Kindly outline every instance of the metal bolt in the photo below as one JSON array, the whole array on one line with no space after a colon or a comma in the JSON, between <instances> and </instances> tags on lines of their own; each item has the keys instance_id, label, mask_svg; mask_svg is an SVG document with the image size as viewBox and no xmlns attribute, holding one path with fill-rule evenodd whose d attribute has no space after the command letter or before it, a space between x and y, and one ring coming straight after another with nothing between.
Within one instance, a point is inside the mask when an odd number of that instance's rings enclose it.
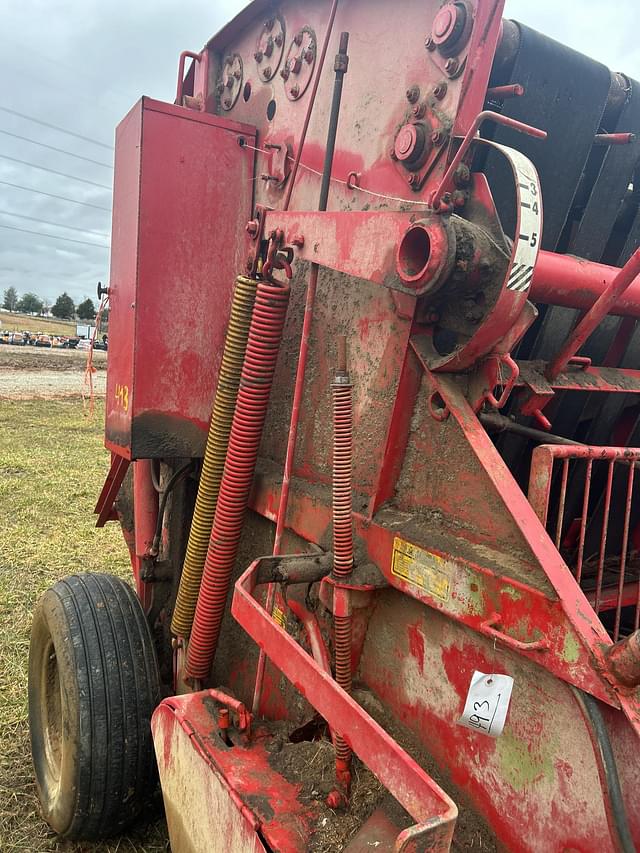
<instances>
[{"instance_id":1,"label":"metal bolt","mask_svg":"<svg viewBox=\"0 0 640 853\"><path fill-rule=\"evenodd\" d=\"M433 94L437 99L442 100L445 96L447 92L447 85L446 81L442 81L436 85L433 90Z\"/></svg>"},{"instance_id":2,"label":"metal bolt","mask_svg":"<svg viewBox=\"0 0 640 853\"><path fill-rule=\"evenodd\" d=\"M459 61L454 58L449 58L445 64L445 70L448 74L453 75L458 71L459 67Z\"/></svg>"},{"instance_id":3,"label":"metal bolt","mask_svg":"<svg viewBox=\"0 0 640 853\"><path fill-rule=\"evenodd\" d=\"M289 60L288 65L290 72L297 74L301 71L302 63L300 56L295 56Z\"/></svg>"},{"instance_id":4,"label":"metal bolt","mask_svg":"<svg viewBox=\"0 0 640 853\"><path fill-rule=\"evenodd\" d=\"M259 223L257 219L253 219L248 221L245 227L246 232L248 233L251 238L255 238L259 231Z\"/></svg>"},{"instance_id":5,"label":"metal bolt","mask_svg":"<svg viewBox=\"0 0 640 853\"><path fill-rule=\"evenodd\" d=\"M418 100L420 95L420 91L417 86L413 86L406 90L406 96L407 100L411 103L416 103Z\"/></svg>"},{"instance_id":6,"label":"metal bolt","mask_svg":"<svg viewBox=\"0 0 640 853\"><path fill-rule=\"evenodd\" d=\"M266 21L265 22L264 27L267 31L271 31L273 28L275 24L275 18L271 18Z\"/></svg>"},{"instance_id":7,"label":"metal bolt","mask_svg":"<svg viewBox=\"0 0 640 853\"><path fill-rule=\"evenodd\" d=\"M412 109L412 114L417 118L421 118L424 116L426 108L424 103L415 104Z\"/></svg>"},{"instance_id":8,"label":"metal bolt","mask_svg":"<svg viewBox=\"0 0 640 853\"><path fill-rule=\"evenodd\" d=\"M277 47L281 47L283 43L283 36L281 32L280 32L276 34L274 38L275 44Z\"/></svg>"},{"instance_id":9,"label":"metal bolt","mask_svg":"<svg viewBox=\"0 0 640 853\"><path fill-rule=\"evenodd\" d=\"M301 32L297 32L294 37L293 39L294 43L298 46L302 43L303 37L303 33Z\"/></svg>"},{"instance_id":10,"label":"metal bolt","mask_svg":"<svg viewBox=\"0 0 640 853\"><path fill-rule=\"evenodd\" d=\"M233 103L232 99L228 97L226 99L225 97L223 104L226 109L230 109L232 107Z\"/></svg>"},{"instance_id":11,"label":"metal bolt","mask_svg":"<svg viewBox=\"0 0 640 853\"><path fill-rule=\"evenodd\" d=\"M419 182L419 175L416 173L412 173L407 176L407 180L410 186L415 187Z\"/></svg>"},{"instance_id":12,"label":"metal bolt","mask_svg":"<svg viewBox=\"0 0 640 853\"><path fill-rule=\"evenodd\" d=\"M270 78L272 73L272 71L271 66L268 66L264 68L263 72L262 72L265 78Z\"/></svg>"},{"instance_id":13,"label":"metal bolt","mask_svg":"<svg viewBox=\"0 0 640 853\"><path fill-rule=\"evenodd\" d=\"M281 77L286 81L288 78L290 74L289 68L285 66L280 72Z\"/></svg>"},{"instance_id":14,"label":"metal bolt","mask_svg":"<svg viewBox=\"0 0 640 853\"><path fill-rule=\"evenodd\" d=\"M298 97L300 93L300 90L299 85L295 84L291 87L290 91L291 95L294 99Z\"/></svg>"},{"instance_id":15,"label":"metal bolt","mask_svg":"<svg viewBox=\"0 0 640 853\"><path fill-rule=\"evenodd\" d=\"M389 150L389 156L392 160L396 161L397 159L397 155L393 146Z\"/></svg>"},{"instance_id":16,"label":"metal bolt","mask_svg":"<svg viewBox=\"0 0 640 853\"><path fill-rule=\"evenodd\" d=\"M297 248L301 248L304 246L305 240L303 235L295 235L291 240L292 245L296 246Z\"/></svg>"},{"instance_id":17,"label":"metal bolt","mask_svg":"<svg viewBox=\"0 0 640 853\"><path fill-rule=\"evenodd\" d=\"M258 50L254 53L254 58L257 63L261 62L263 58L263 54L262 51Z\"/></svg>"},{"instance_id":18,"label":"metal bolt","mask_svg":"<svg viewBox=\"0 0 640 853\"><path fill-rule=\"evenodd\" d=\"M225 88L225 86L223 82L219 82L216 87L216 91L218 95L220 95L224 92Z\"/></svg>"},{"instance_id":19,"label":"metal bolt","mask_svg":"<svg viewBox=\"0 0 640 853\"><path fill-rule=\"evenodd\" d=\"M241 74L240 70L236 69L233 73L233 77L237 80L240 80L242 75Z\"/></svg>"},{"instance_id":20,"label":"metal bolt","mask_svg":"<svg viewBox=\"0 0 640 853\"><path fill-rule=\"evenodd\" d=\"M458 187L462 187L467 186L469 182L471 177L470 169L465 163L461 163L457 168L454 173L454 184Z\"/></svg>"},{"instance_id":21,"label":"metal bolt","mask_svg":"<svg viewBox=\"0 0 640 853\"><path fill-rule=\"evenodd\" d=\"M234 83L234 77L231 75L229 75L226 80L226 88L230 89L233 87Z\"/></svg>"},{"instance_id":22,"label":"metal bolt","mask_svg":"<svg viewBox=\"0 0 640 853\"><path fill-rule=\"evenodd\" d=\"M264 49L264 53L268 58L272 55L274 47L274 41L270 35Z\"/></svg>"},{"instance_id":23,"label":"metal bolt","mask_svg":"<svg viewBox=\"0 0 640 853\"><path fill-rule=\"evenodd\" d=\"M314 58L314 51L309 47L307 50L303 51L303 59L308 63L306 64L310 64L313 62Z\"/></svg>"},{"instance_id":24,"label":"metal bolt","mask_svg":"<svg viewBox=\"0 0 640 853\"><path fill-rule=\"evenodd\" d=\"M431 135L431 140L434 145L439 146L444 142L444 135L441 130L435 130Z\"/></svg>"},{"instance_id":25,"label":"metal bolt","mask_svg":"<svg viewBox=\"0 0 640 853\"><path fill-rule=\"evenodd\" d=\"M432 37L428 36L425 40L425 48L429 51L433 51L436 49L436 45Z\"/></svg>"}]
</instances>

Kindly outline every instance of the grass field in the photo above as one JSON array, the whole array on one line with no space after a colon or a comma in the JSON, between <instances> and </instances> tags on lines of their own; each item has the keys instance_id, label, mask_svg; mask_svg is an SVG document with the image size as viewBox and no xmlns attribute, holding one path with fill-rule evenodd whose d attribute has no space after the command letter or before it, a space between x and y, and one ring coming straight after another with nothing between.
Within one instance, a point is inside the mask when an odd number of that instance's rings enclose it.
<instances>
[{"instance_id":1,"label":"grass field","mask_svg":"<svg viewBox=\"0 0 640 853\"><path fill-rule=\"evenodd\" d=\"M0 401L0 611L0 694L0 850L4 853L36 853L42 851L73 853L126 853L130 851L149 853L168 849L164 822L138 827L128 837L109 844L75 844L57 841L39 817L30 761L27 716L26 685L31 609L43 590L64 575L81 571L109 571L127 578L131 575L128 557L119 529L115 523L97 531L92 511L108 468L108 455L102 445L103 401L98 401L92 422L85 417L80 399L54 400Z\"/></svg>"},{"instance_id":2,"label":"grass field","mask_svg":"<svg viewBox=\"0 0 640 853\"><path fill-rule=\"evenodd\" d=\"M18 331L27 330L34 333L57 334L71 336L75 335L76 331L76 321L67 321L46 317L39 317L0 310L0 331Z\"/></svg>"}]
</instances>

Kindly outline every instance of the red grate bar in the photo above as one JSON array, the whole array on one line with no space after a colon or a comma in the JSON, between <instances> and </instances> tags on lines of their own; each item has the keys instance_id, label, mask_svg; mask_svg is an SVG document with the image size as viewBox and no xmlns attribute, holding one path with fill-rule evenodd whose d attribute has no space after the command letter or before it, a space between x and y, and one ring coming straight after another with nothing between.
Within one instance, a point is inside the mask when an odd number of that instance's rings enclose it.
<instances>
[{"instance_id":1,"label":"red grate bar","mask_svg":"<svg viewBox=\"0 0 640 853\"><path fill-rule=\"evenodd\" d=\"M552 533L556 545L596 613L603 618L603 622L614 642L640 626L640 561L633 565L629 548L634 520L632 514L636 464L640 459L640 449L578 445L543 445L535 449L532 458L529 487L529 500L536 514ZM633 608L633 618L629 612L628 608Z\"/></svg>"}]
</instances>

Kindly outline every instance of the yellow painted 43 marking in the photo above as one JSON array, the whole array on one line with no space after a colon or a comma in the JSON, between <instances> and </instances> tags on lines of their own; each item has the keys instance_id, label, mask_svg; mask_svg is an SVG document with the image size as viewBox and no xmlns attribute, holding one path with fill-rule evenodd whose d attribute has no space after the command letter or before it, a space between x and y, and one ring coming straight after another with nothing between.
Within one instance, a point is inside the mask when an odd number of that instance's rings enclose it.
<instances>
[{"instance_id":1,"label":"yellow painted 43 marking","mask_svg":"<svg viewBox=\"0 0 640 853\"><path fill-rule=\"evenodd\" d=\"M115 395L116 405L127 411L129 406L129 390L127 385L116 384L115 389Z\"/></svg>"}]
</instances>

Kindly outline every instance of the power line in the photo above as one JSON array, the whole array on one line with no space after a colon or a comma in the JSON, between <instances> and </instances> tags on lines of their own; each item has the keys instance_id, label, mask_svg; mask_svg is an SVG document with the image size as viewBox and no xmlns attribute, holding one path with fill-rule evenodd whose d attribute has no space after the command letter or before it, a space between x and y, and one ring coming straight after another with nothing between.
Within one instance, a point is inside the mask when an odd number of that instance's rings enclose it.
<instances>
[{"instance_id":1,"label":"power line","mask_svg":"<svg viewBox=\"0 0 640 853\"><path fill-rule=\"evenodd\" d=\"M94 164L110 169L114 169L112 165L99 161L53 146L47 144L18 134L13 133L3 129L0 129L0 133L4 134L11 137L28 142L35 145L85 161Z\"/></svg>"},{"instance_id":2,"label":"power line","mask_svg":"<svg viewBox=\"0 0 640 853\"><path fill-rule=\"evenodd\" d=\"M92 229L86 229L70 225L67 225L46 220L22 214L12 212L0 209L0 214L7 215L40 223L71 230L95 235L108 238L109 234L104 232L100 232Z\"/></svg>"},{"instance_id":3,"label":"power line","mask_svg":"<svg viewBox=\"0 0 640 853\"><path fill-rule=\"evenodd\" d=\"M50 123L46 122L42 120L0 105L0 110L27 120L80 139L87 142L103 147L109 150L114 150L112 146L102 142Z\"/></svg>"},{"instance_id":4,"label":"power line","mask_svg":"<svg viewBox=\"0 0 640 853\"><path fill-rule=\"evenodd\" d=\"M80 240L58 236L12 226L0 224L0 228L11 230L34 235L42 237L46 237L66 242L90 246L101 249L109 250L111 246L107 246Z\"/></svg>"},{"instance_id":5,"label":"power line","mask_svg":"<svg viewBox=\"0 0 640 853\"><path fill-rule=\"evenodd\" d=\"M103 185L92 181L55 170L26 161L21 160L4 154L0 154L0 158L8 160L19 164L24 165L60 176L81 182L110 191L112 188L107 185Z\"/></svg>"},{"instance_id":6,"label":"power line","mask_svg":"<svg viewBox=\"0 0 640 853\"><path fill-rule=\"evenodd\" d=\"M102 211L111 212L111 208L98 205L93 203L70 198L24 186L1 180L0 179L0 184L14 188L69 202L97 209Z\"/></svg>"}]
</instances>

